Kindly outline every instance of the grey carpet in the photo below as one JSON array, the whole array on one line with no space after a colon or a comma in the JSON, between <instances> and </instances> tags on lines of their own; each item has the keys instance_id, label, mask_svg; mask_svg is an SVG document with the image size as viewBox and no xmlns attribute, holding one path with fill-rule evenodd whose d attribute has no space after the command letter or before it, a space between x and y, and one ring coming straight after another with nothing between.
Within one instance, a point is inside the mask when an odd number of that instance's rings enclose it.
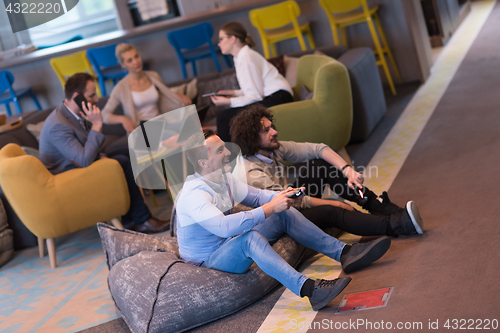
<instances>
[{"instance_id":1,"label":"grey carpet","mask_svg":"<svg viewBox=\"0 0 500 333\"><path fill-rule=\"evenodd\" d=\"M364 142L353 144L346 146L346 149L353 163L357 167L366 167L400 116L414 95L416 91L420 86L420 82L412 82L399 85L397 85L397 95L394 96L391 92L389 88L385 88L385 95L387 107L387 111L383 118L370 135L368 139Z\"/></svg>"},{"instance_id":2,"label":"grey carpet","mask_svg":"<svg viewBox=\"0 0 500 333\"><path fill-rule=\"evenodd\" d=\"M346 289L347 293L393 286L394 290L387 307L335 315L333 307L320 312L314 321L330 320L340 323L361 320L372 322L410 323L421 322L424 331L429 331L428 324L439 320L439 331L448 331L444 326L447 320L466 319L465 329L484 327L479 320L490 319L500 320L500 278L500 229L499 225L500 207L498 203L499 192L497 183L500 160L500 93L500 4L497 3L411 152L389 191L390 195L399 205L410 199L417 202L425 222L425 232L424 236L395 239L389 251L380 262L352 275L353 281ZM341 331L348 332L371 331L365 326ZM308 332L318 332L323 331L319 329ZM469 327L471 319L475 324Z\"/></svg>"}]
</instances>

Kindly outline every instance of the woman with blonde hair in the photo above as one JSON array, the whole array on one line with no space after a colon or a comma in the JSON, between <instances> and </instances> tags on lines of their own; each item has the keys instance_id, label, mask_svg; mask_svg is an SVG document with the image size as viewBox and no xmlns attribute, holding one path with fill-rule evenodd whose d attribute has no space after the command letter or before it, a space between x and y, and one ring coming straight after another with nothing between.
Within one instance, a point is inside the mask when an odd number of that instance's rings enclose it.
<instances>
[{"instance_id":1,"label":"woman with blonde hair","mask_svg":"<svg viewBox=\"0 0 500 333\"><path fill-rule=\"evenodd\" d=\"M104 123L114 124L121 123L127 132L131 132L139 125L141 121L146 121L166 112L191 104L191 100L186 95L173 93L163 82L159 74L153 71L144 71L142 59L136 48L129 44L122 44L117 45L115 53L122 67L128 70L129 74L116 84L102 112ZM124 112L124 116L112 114L120 103Z\"/></svg>"},{"instance_id":2,"label":"woman with blonde hair","mask_svg":"<svg viewBox=\"0 0 500 333\"><path fill-rule=\"evenodd\" d=\"M230 142L231 140L229 132L230 124L230 120L239 113L246 107L252 104L258 103L268 107L284 103L293 102L292 89L287 81L278 71L275 66L268 62L262 55L251 49L255 44L253 40L246 31L242 24L235 22L231 22L223 27L219 32L219 44L222 54L233 54L237 80L241 90L222 90L217 93L222 94L226 96L211 96L212 100L215 105L228 105L230 108L221 112L217 116L217 121L218 135L223 141Z\"/></svg>"}]
</instances>

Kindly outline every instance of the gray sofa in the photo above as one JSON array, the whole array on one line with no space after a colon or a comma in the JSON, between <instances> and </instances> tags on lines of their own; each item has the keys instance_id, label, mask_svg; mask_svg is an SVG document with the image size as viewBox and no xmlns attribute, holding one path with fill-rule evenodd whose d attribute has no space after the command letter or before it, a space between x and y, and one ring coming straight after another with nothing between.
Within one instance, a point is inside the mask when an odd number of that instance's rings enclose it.
<instances>
[{"instance_id":1,"label":"gray sofa","mask_svg":"<svg viewBox=\"0 0 500 333\"><path fill-rule=\"evenodd\" d=\"M310 50L293 53L286 56L295 58L318 51L339 61L347 68L351 83L353 103L353 122L350 143L355 143L365 141L386 113L387 108L382 83L377 66L375 57L372 50L368 48L361 48L347 49L341 46L329 46ZM198 81L198 98L196 102L197 107L199 108L211 102L209 98L201 98L201 94L217 91L221 89L239 89L235 75L234 68L218 73L213 73L197 77ZM215 116L218 111L226 108L225 106L217 107L212 105L209 109L204 125L215 125ZM189 82L190 79L169 83L168 86L174 86Z\"/></svg>"},{"instance_id":2,"label":"gray sofa","mask_svg":"<svg viewBox=\"0 0 500 333\"><path fill-rule=\"evenodd\" d=\"M317 48L317 50L339 61L347 68L351 83L353 103L353 122L350 143L355 143L365 141L386 113L387 109L383 88L375 57L372 50L368 48L356 48L347 50L344 47L332 46ZM292 57L299 57L306 54L312 54L315 50L308 50L301 52L291 54Z\"/></svg>"}]
</instances>

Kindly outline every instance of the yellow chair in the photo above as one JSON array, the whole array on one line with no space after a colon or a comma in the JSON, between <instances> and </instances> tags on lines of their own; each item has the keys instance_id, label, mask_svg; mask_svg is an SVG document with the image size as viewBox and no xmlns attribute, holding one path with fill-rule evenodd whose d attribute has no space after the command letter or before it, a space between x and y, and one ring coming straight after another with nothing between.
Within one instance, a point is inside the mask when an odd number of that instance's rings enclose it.
<instances>
[{"instance_id":1,"label":"yellow chair","mask_svg":"<svg viewBox=\"0 0 500 333\"><path fill-rule=\"evenodd\" d=\"M130 200L125 176L118 162L112 159L98 160L88 167L75 169L61 173L53 176L36 157L28 155L17 144L9 144L0 149L0 185L8 201L19 218L32 233L38 237L40 257L44 256L44 242L46 238L51 268L57 267L54 238L71 233L96 224L97 222L110 220L115 227L123 228L117 217L123 215L129 210Z\"/></svg>"},{"instance_id":2,"label":"yellow chair","mask_svg":"<svg viewBox=\"0 0 500 333\"><path fill-rule=\"evenodd\" d=\"M299 59L297 73L297 83L293 88L295 101L293 102L274 106L269 109L273 115L273 121L279 133L280 140L302 142L324 143L337 152L350 164L350 159L345 149L349 141L352 129L353 117L352 95L349 76L346 67L335 59L322 55L305 55ZM308 91L314 91L313 99L308 100L297 100L302 86L306 87Z\"/></svg>"},{"instance_id":3,"label":"yellow chair","mask_svg":"<svg viewBox=\"0 0 500 333\"><path fill-rule=\"evenodd\" d=\"M384 54L387 54L394 68L396 74L400 82L402 81L400 73L388 44L377 13L379 6L368 6L366 0L318 0L321 6L327 14L331 27L335 46L340 44L337 29L340 28L341 32L342 44L347 47L347 41L345 31L345 27L364 22L368 24L369 30L375 45L375 53L379 58L377 64L383 67L385 73L392 92L395 96L396 92L394 85ZM380 35L381 43L377 34L377 30Z\"/></svg>"},{"instance_id":4,"label":"yellow chair","mask_svg":"<svg viewBox=\"0 0 500 333\"><path fill-rule=\"evenodd\" d=\"M59 79L63 87L63 90L67 79L71 76L76 73L85 72L94 76L97 77L94 72L88 59L85 51L81 51L70 55L51 59L50 63L52 67ZM102 96L101 91L98 84L97 86L97 94L100 98Z\"/></svg>"},{"instance_id":5,"label":"yellow chair","mask_svg":"<svg viewBox=\"0 0 500 333\"><path fill-rule=\"evenodd\" d=\"M310 27L308 22L298 25L297 18L300 14L300 9L298 5L295 1L286 1L277 4L262 8L251 10L249 14L251 23L257 28L263 45L264 55L266 59L270 59L269 46L271 46L272 56L277 57L275 43L284 40L294 38L298 39L302 50L307 50L302 34L305 33L308 39L309 45L313 50L315 46L312 36ZM291 23L293 27L285 27Z\"/></svg>"}]
</instances>

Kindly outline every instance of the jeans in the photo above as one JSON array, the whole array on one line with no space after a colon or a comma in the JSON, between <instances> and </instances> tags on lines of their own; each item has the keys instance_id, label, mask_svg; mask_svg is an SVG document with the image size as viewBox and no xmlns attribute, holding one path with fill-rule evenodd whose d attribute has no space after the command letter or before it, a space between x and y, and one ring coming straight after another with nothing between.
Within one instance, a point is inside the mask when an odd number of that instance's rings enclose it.
<instances>
[{"instance_id":1,"label":"jeans","mask_svg":"<svg viewBox=\"0 0 500 333\"><path fill-rule=\"evenodd\" d=\"M303 284L308 278L291 267L279 254L275 252L271 245L286 233L293 239L303 245L338 261L345 244L337 239L325 233L292 207L288 210L273 215L249 231L232 238L215 251L201 266L233 273L245 273L254 261L264 272L277 280L294 293L299 296Z\"/></svg>"}]
</instances>

